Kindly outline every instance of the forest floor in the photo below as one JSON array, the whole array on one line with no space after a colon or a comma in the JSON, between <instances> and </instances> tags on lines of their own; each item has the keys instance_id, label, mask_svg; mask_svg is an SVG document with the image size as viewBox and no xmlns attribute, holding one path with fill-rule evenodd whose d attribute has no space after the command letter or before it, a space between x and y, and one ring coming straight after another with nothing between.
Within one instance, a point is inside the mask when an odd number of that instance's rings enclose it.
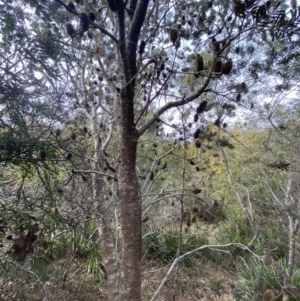
<instances>
[{"instance_id":1,"label":"forest floor","mask_svg":"<svg viewBox=\"0 0 300 301\"><path fill-rule=\"evenodd\" d=\"M43 282L43 289L33 271L26 271L16 266L5 273L6 277L1 278L6 280L0 284L0 300L7 301L43 301L47 300L56 301L98 301L105 301L107 296L107 291L104 285L98 276L88 273L83 261L81 260L71 260L61 259L53 262L46 267L47 273L47 281ZM236 278L233 272L223 269L210 263L199 260L200 261L190 267L180 266L174 272L169 280L164 286L156 301L172 300L181 301L203 300L208 301L212 300L227 301L232 301L233 297L232 292ZM148 261L144 263L143 272L143 300L148 301L154 293L165 276L170 266L153 261Z\"/></svg>"}]
</instances>

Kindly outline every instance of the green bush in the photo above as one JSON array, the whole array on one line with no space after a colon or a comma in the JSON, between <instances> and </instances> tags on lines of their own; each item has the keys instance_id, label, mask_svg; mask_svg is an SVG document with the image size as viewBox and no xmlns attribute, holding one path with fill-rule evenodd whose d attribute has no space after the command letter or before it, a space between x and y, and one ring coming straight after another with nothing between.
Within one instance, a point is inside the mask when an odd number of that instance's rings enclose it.
<instances>
[{"instance_id":1,"label":"green bush","mask_svg":"<svg viewBox=\"0 0 300 301\"><path fill-rule=\"evenodd\" d=\"M274 266L268 266L263 263L259 258L252 256L248 263L244 259L241 269L240 278L236 285L234 292L234 296L235 300L240 301L249 301L256 300L257 296L262 295L266 289L275 289L281 292L281 286L283 285L281 277L277 270ZM298 286L300 282L300 269L295 269L291 279L291 284L297 286ZM281 259L276 263L281 269L286 270L287 264L285 259ZM264 287L260 287L259 283L259 279L263 279Z\"/></svg>"},{"instance_id":2,"label":"green bush","mask_svg":"<svg viewBox=\"0 0 300 301\"><path fill-rule=\"evenodd\" d=\"M71 237L67 237L61 236L52 241L47 243L47 246L43 249L37 254L40 258L44 258L48 263L60 259L74 256L78 259L87 267L87 272L92 274L98 276L101 283L105 283L106 273L102 261L100 252L99 243L95 240L86 238L81 235L79 236Z\"/></svg>"},{"instance_id":3,"label":"green bush","mask_svg":"<svg viewBox=\"0 0 300 301\"><path fill-rule=\"evenodd\" d=\"M179 246L179 231L171 229L163 233L157 233L159 232L152 233L146 236L144 240L144 246L146 253L147 251L148 258L154 259L169 263L174 260L177 255ZM197 234L183 234L181 246L180 251L180 255L184 254L189 251L193 250L203 245L207 244L207 239L201 235ZM204 250L196 254L183 260L184 265L188 266L192 264L194 258L204 254L208 255L211 250Z\"/></svg>"},{"instance_id":4,"label":"green bush","mask_svg":"<svg viewBox=\"0 0 300 301\"><path fill-rule=\"evenodd\" d=\"M216 233L215 237L215 241L218 243L239 243L244 245L248 245L249 241L251 240L253 235L250 227L248 222L245 217L240 219L232 219L232 222L228 222L228 221L220 223L218 229L220 230ZM235 248L233 245L232 250Z\"/></svg>"}]
</instances>

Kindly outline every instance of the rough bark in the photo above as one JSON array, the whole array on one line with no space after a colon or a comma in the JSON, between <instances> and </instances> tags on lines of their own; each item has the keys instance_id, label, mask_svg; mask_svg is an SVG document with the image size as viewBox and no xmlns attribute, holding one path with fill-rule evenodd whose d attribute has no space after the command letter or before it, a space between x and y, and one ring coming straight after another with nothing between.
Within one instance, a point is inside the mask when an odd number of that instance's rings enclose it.
<instances>
[{"instance_id":1,"label":"rough bark","mask_svg":"<svg viewBox=\"0 0 300 301\"><path fill-rule=\"evenodd\" d=\"M121 272L120 295L120 300L137 301L141 301L141 248L142 244L141 235L141 215L139 189L138 182L135 171L136 162L137 132L134 125L133 110L133 100L127 98L123 95L121 106L121 116L119 136L120 138L120 163L118 175L118 188L121 218L120 220L121 226L122 243L121 260Z\"/></svg>"},{"instance_id":2,"label":"rough bark","mask_svg":"<svg viewBox=\"0 0 300 301\"><path fill-rule=\"evenodd\" d=\"M124 77L123 87L121 91L121 113L119 127L120 163L118 173L118 193L120 208L120 218L122 242L121 259L120 266L121 270L120 287L120 300L125 301L141 301L141 254L142 248L141 225L141 212L138 180L136 176L136 155L138 134L134 122L134 106L137 44L140 32L144 22L149 0L140 0L136 2L131 2L131 15L132 19L130 27L127 32L124 20L124 7L118 6L119 44L119 50L121 58Z\"/></svg>"},{"instance_id":3,"label":"rough bark","mask_svg":"<svg viewBox=\"0 0 300 301\"><path fill-rule=\"evenodd\" d=\"M98 230L100 241L100 249L107 276L108 296L108 301L114 301L119 300L119 282L120 276L119 263L119 259L117 251L115 247L113 233L111 227L110 219L108 209L105 201L103 197L103 177L99 173L101 173L101 166L103 166L103 161L102 144L96 122L92 123L92 131L94 142L95 151L93 159L94 163L93 169L97 172L93 174L93 194L94 204L98 225Z\"/></svg>"}]
</instances>

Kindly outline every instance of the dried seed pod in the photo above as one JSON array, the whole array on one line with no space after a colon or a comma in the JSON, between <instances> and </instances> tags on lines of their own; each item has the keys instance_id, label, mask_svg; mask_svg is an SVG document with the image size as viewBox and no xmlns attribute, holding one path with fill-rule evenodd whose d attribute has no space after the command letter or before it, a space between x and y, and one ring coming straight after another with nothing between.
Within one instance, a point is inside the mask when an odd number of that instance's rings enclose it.
<instances>
[{"instance_id":1,"label":"dried seed pod","mask_svg":"<svg viewBox=\"0 0 300 301\"><path fill-rule=\"evenodd\" d=\"M117 5L115 1L116 0L107 0L109 7L110 8L112 12L116 12L117 10Z\"/></svg>"},{"instance_id":2,"label":"dried seed pod","mask_svg":"<svg viewBox=\"0 0 300 301\"><path fill-rule=\"evenodd\" d=\"M297 0L291 0L291 5L293 9L296 9L297 7Z\"/></svg>"},{"instance_id":3,"label":"dried seed pod","mask_svg":"<svg viewBox=\"0 0 300 301\"><path fill-rule=\"evenodd\" d=\"M200 171L200 167L198 166L195 167L195 168L198 173Z\"/></svg>"},{"instance_id":4,"label":"dried seed pod","mask_svg":"<svg viewBox=\"0 0 300 301\"><path fill-rule=\"evenodd\" d=\"M90 11L89 17L90 21L94 22L96 18L96 17L95 13L91 12Z\"/></svg>"},{"instance_id":5,"label":"dried seed pod","mask_svg":"<svg viewBox=\"0 0 300 301\"><path fill-rule=\"evenodd\" d=\"M235 53L238 54L240 53L240 47L236 47L235 49Z\"/></svg>"},{"instance_id":6,"label":"dried seed pod","mask_svg":"<svg viewBox=\"0 0 300 301\"><path fill-rule=\"evenodd\" d=\"M191 216L191 221L192 223L196 223L197 219L198 218L194 215Z\"/></svg>"},{"instance_id":7,"label":"dried seed pod","mask_svg":"<svg viewBox=\"0 0 300 301\"><path fill-rule=\"evenodd\" d=\"M46 154L45 150L40 150L40 154L39 155L41 160L45 160L46 158Z\"/></svg>"},{"instance_id":8,"label":"dried seed pod","mask_svg":"<svg viewBox=\"0 0 300 301\"><path fill-rule=\"evenodd\" d=\"M51 208L51 213L55 215L59 214L59 207L56 206Z\"/></svg>"},{"instance_id":9,"label":"dried seed pod","mask_svg":"<svg viewBox=\"0 0 300 301\"><path fill-rule=\"evenodd\" d=\"M189 163L193 166L197 164L191 159L187 161L189 161Z\"/></svg>"},{"instance_id":10,"label":"dried seed pod","mask_svg":"<svg viewBox=\"0 0 300 301\"><path fill-rule=\"evenodd\" d=\"M96 54L100 54L101 50L101 47L99 45L95 45L94 48L94 53Z\"/></svg>"},{"instance_id":11,"label":"dried seed pod","mask_svg":"<svg viewBox=\"0 0 300 301\"><path fill-rule=\"evenodd\" d=\"M200 138L199 140L198 138L194 140L194 145L195 143L196 148L200 148L202 144L201 143Z\"/></svg>"},{"instance_id":12,"label":"dried seed pod","mask_svg":"<svg viewBox=\"0 0 300 301\"><path fill-rule=\"evenodd\" d=\"M210 46L214 53L218 54L220 50L220 43L218 41L217 42L215 38L213 38L212 37Z\"/></svg>"},{"instance_id":13,"label":"dried seed pod","mask_svg":"<svg viewBox=\"0 0 300 301\"><path fill-rule=\"evenodd\" d=\"M202 190L198 188L193 188L192 191L194 194L197 194L201 193Z\"/></svg>"},{"instance_id":14,"label":"dried seed pod","mask_svg":"<svg viewBox=\"0 0 300 301\"><path fill-rule=\"evenodd\" d=\"M199 106L198 106L196 110L197 114L200 114L204 112L206 108L207 104L207 100L206 102L205 100L201 102Z\"/></svg>"},{"instance_id":15,"label":"dried seed pod","mask_svg":"<svg viewBox=\"0 0 300 301\"><path fill-rule=\"evenodd\" d=\"M59 135L60 137L61 131L60 129L56 129L55 131L55 135L58 137Z\"/></svg>"},{"instance_id":16,"label":"dried seed pod","mask_svg":"<svg viewBox=\"0 0 300 301\"><path fill-rule=\"evenodd\" d=\"M149 220L149 216L146 216L146 217L142 219L142 223L144 223L148 221Z\"/></svg>"},{"instance_id":17,"label":"dried seed pod","mask_svg":"<svg viewBox=\"0 0 300 301\"><path fill-rule=\"evenodd\" d=\"M68 153L66 157L66 160L71 160L72 156L72 153Z\"/></svg>"},{"instance_id":18,"label":"dried seed pod","mask_svg":"<svg viewBox=\"0 0 300 301\"><path fill-rule=\"evenodd\" d=\"M61 194L63 193L63 189L60 187L58 187L57 190L58 193Z\"/></svg>"},{"instance_id":19,"label":"dried seed pod","mask_svg":"<svg viewBox=\"0 0 300 301\"><path fill-rule=\"evenodd\" d=\"M146 43L146 42L142 40L140 43L139 50L138 52L141 56L143 54L145 49Z\"/></svg>"},{"instance_id":20,"label":"dried seed pod","mask_svg":"<svg viewBox=\"0 0 300 301\"><path fill-rule=\"evenodd\" d=\"M227 60L223 66L222 74L228 75L230 74L232 70L233 64L231 60L228 60L228 62Z\"/></svg>"},{"instance_id":21,"label":"dried seed pod","mask_svg":"<svg viewBox=\"0 0 300 301\"><path fill-rule=\"evenodd\" d=\"M67 8L70 8L72 10L76 11L76 10L75 6L73 2L69 2L67 6L69 7Z\"/></svg>"},{"instance_id":22,"label":"dried seed pod","mask_svg":"<svg viewBox=\"0 0 300 301\"><path fill-rule=\"evenodd\" d=\"M241 94L239 93L236 97L236 102L240 102L241 98Z\"/></svg>"},{"instance_id":23,"label":"dried seed pod","mask_svg":"<svg viewBox=\"0 0 300 301\"><path fill-rule=\"evenodd\" d=\"M213 68L213 72L218 73L222 73L223 64L221 60L217 60L214 64Z\"/></svg>"},{"instance_id":24,"label":"dried seed pod","mask_svg":"<svg viewBox=\"0 0 300 301\"><path fill-rule=\"evenodd\" d=\"M88 31L89 27L89 18L87 14L88 13L83 12L79 15L80 21L80 25L82 32Z\"/></svg>"},{"instance_id":25,"label":"dried seed pod","mask_svg":"<svg viewBox=\"0 0 300 301\"><path fill-rule=\"evenodd\" d=\"M195 77L198 78L199 74L199 72L203 71L204 67L204 62L202 56L200 54L196 54L195 57L196 61L195 68Z\"/></svg>"},{"instance_id":26,"label":"dried seed pod","mask_svg":"<svg viewBox=\"0 0 300 301\"><path fill-rule=\"evenodd\" d=\"M84 126L83 131L85 134L88 133L88 129L89 128L85 127Z\"/></svg>"},{"instance_id":27,"label":"dried seed pod","mask_svg":"<svg viewBox=\"0 0 300 301\"><path fill-rule=\"evenodd\" d=\"M153 143L153 147L156 148L157 147L157 143Z\"/></svg>"},{"instance_id":28,"label":"dried seed pod","mask_svg":"<svg viewBox=\"0 0 300 301\"><path fill-rule=\"evenodd\" d=\"M72 38L74 37L76 33L74 28L72 24L71 23L67 23L66 25L66 29L69 36Z\"/></svg>"},{"instance_id":29,"label":"dried seed pod","mask_svg":"<svg viewBox=\"0 0 300 301\"><path fill-rule=\"evenodd\" d=\"M152 181L154 178L154 174L152 170L150 173L149 179Z\"/></svg>"},{"instance_id":30,"label":"dried seed pod","mask_svg":"<svg viewBox=\"0 0 300 301\"><path fill-rule=\"evenodd\" d=\"M273 290L269 289L265 291L263 295L263 300L266 301L273 301L275 298L275 294Z\"/></svg>"},{"instance_id":31,"label":"dried seed pod","mask_svg":"<svg viewBox=\"0 0 300 301\"><path fill-rule=\"evenodd\" d=\"M263 257L263 260L264 264L268 265L272 265L274 263L274 259L273 258L269 253L265 253Z\"/></svg>"},{"instance_id":32,"label":"dried seed pod","mask_svg":"<svg viewBox=\"0 0 300 301\"><path fill-rule=\"evenodd\" d=\"M195 140L200 137L200 136L201 131L199 127L195 132L194 134L194 138Z\"/></svg>"},{"instance_id":33,"label":"dried seed pod","mask_svg":"<svg viewBox=\"0 0 300 301\"><path fill-rule=\"evenodd\" d=\"M194 122L197 122L199 118L199 116L200 115L196 114L194 116Z\"/></svg>"},{"instance_id":34,"label":"dried seed pod","mask_svg":"<svg viewBox=\"0 0 300 301\"><path fill-rule=\"evenodd\" d=\"M261 292L264 290L265 285L265 281L263 277L259 277L258 281L257 282L257 289L260 293Z\"/></svg>"},{"instance_id":35,"label":"dried seed pod","mask_svg":"<svg viewBox=\"0 0 300 301\"><path fill-rule=\"evenodd\" d=\"M178 37L178 33L176 29L170 29L169 34L170 36L170 40L173 44L174 46Z\"/></svg>"}]
</instances>

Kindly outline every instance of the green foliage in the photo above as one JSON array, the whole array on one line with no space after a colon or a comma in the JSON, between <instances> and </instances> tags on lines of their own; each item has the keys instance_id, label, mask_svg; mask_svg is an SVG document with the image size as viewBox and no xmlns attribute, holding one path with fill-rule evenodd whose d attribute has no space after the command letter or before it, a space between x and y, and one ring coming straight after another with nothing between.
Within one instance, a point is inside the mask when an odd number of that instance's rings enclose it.
<instances>
[{"instance_id":1,"label":"green foliage","mask_svg":"<svg viewBox=\"0 0 300 301\"><path fill-rule=\"evenodd\" d=\"M249 261L243 260L241 268L240 277L238 281L234 292L234 296L235 300L240 301L250 301L255 300L256 296L263 293L267 289L275 289L280 291L283 284L282 278L277 269L273 266L268 266L263 263L261 259L256 257L252 256ZM297 286L300 280L300 269L295 269L292 276L291 280L291 284ZM277 263L281 269L286 270L287 264L285 259L280 259ZM258 281L259 279L263 279L263 286L259 288ZM290 300L294 300L293 298Z\"/></svg>"},{"instance_id":2,"label":"green foliage","mask_svg":"<svg viewBox=\"0 0 300 301\"><path fill-rule=\"evenodd\" d=\"M99 242L91 238L89 239L85 238L82 234L74 237L66 236L60 236L55 239L48 241L45 248L39 252L39 256L48 262L55 262L61 259L69 257L79 259L84 262L87 272L97 276L102 284L106 279L106 273L105 268L102 263L102 260L99 248Z\"/></svg>"},{"instance_id":3,"label":"green foliage","mask_svg":"<svg viewBox=\"0 0 300 301\"><path fill-rule=\"evenodd\" d=\"M87 272L97 276L102 284L105 283L106 279L106 273L104 265L103 265L101 256L99 251L99 247L98 244L94 244L94 246L93 247L89 249L89 254L85 264L87 269Z\"/></svg>"},{"instance_id":4,"label":"green foliage","mask_svg":"<svg viewBox=\"0 0 300 301\"><path fill-rule=\"evenodd\" d=\"M273 227L264 237L275 240L277 229L271 219L278 210L271 208L269 193L264 184L263 172L273 177L272 188L282 198L281 186L294 161L286 152L285 144L274 138L274 132L266 127L253 130L237 126L234 130L222 131L224 120L233 117L236 108L248 108L260 88L260 75L264 90L266 75L277 76L274 91L277 93L293 86L288 82L293 76L291 70L296 69L298 58L288 49L296 49L292 36L299 12L294 8L286 14L285 7L272 2L271 8L261 1L219 1L199 1L189 5L178 3L168 12L161 10L149 10L147 16L148 26L143 26L140 36L146 39L145 55L140 51L138 72L134 82L134 117L138 129L146 123L164 103L178 101L184 105L176 111L174 123L165 115L161 116L163 122L153 123L140 140L137 162L143 207L158 212L166 196L173 202L183 198L185 207L209 203L215 198L227 205L226 220L221 223L208 234L183 234L181 244L178 231L170 229L163 233L152 233L145 236L145 250L149 257L169 263L177 256L208 243L207 237L220 243L235 242L247 245L253 234L242 210L235 205L236 197L228 182L220 152L221 147L228 157L228 165L237 190L242 192L246 206L252 209L256 220ZM57 1L26 0L19 2L8 1L0 5L1 43L1 62L5 81L0 83L0 146L1 180L14 183L1 186L0 206L4 213L0 217L1 240L8 231L20 231L21 226L38 221L49 240L44 255L52 260L73 255L85 261L89 272L98 275L103 283L106 274L102 268L98 242L89 238L91 230L85 223L93 213L90 180L75 170L90 170L95 163L91 158L98 150L93 149L93 138L98 134L98 141L108 142L105 155L106 164L96 164L104 173L97 184L103 186L102 201L110 200L108 219L115 208L114 198L117 185L107 162L113 162L115 170L119 165L117 129L113 121L112 97L124 84L124 64L111 37L105 33L106 28L119 38L114 15L107 8L107 1L87 2L74 4L78 13L73 14ZM95 24L87 25L89 32L73 39L65 36L64 28L67 22L73 23L77 31L80 21L77 15L82 11L97 12ZM205 80L211 76L215 78L202 91L206 92L198 98L208 101L207 109L191 123L198 100L186 104L190 90L197 91ZM197 50L204 58L204 69L196 76L189 74L193 84L185 85L188 55ZM227 78L210 74L212 58L218 55L224 62L229 59L233 62L233 75ZM205 250L183 261L188 267L196 257L205 257L215 262L221 262L222 258L209 250ZM175 21L180 39L174 47L169 42L169 30ZM42 261L36 261L33 268L44 282L47 268ZM287 213L297 218L297 210L290 206L285 206L279 217ZM192 142L197 127L202 147L196 149ZM212 35L216 40L215 46L223 48L221 52L209 49ZM85 121L98 119L97 124L82 131ZM101 56L93 55L93 44L101 44ZM279 257L283 257L287 250L274 243ZM266 28L276 23L268 35L265 30L257 31L258 24ZM64 129L60 135L50 134L57 127ZM296 129L298 121L296 117L290 124ZM126 19L125 37L131 20ZM46 152L46 158L39 157L41 149ZM160 24L160 34L156 35L156 24ZM286 133L290 133L288 126L280 126ZM90 114L94 109L93 118L82 117ZM78 181L78 177L84 177L84 184ZM280 117L280 125L287 118ZM171 130L174 139L168 139ZM215 291L221 291L218 283ZM296 65L288 68L287 63ZM268 207L262 213L262 206ZM132 45L126 41L123 45ZM288 83L281 84L282 79ZM114 234L118 236L118 228Z\"/></svg>"},{"instance_id":5,"label":"green foliage","mask_svg":"<svg viewBox=\"0 0 300 301\"><path fill-rule=\"evenodd\" d=\"M32 265L31 266L32 270L38 275L39 279L43 282L45 282L49 280L47 264L45 260L41 259L36 259Z\"/></svg>"},{"instance_id":6,"label":"green foliage","mask_svg":"<svg viewBox=\"0 0 300 301\"><path fill-rule=\"evenodd\" d=\"M144 248L149 258L156 259L168 263L175 259L176 256L178 256L179 242L179 232L176 230L170 229L163 233L151 233L145 237L144 242ZM183 234L182 241L180 248L180 255L193 250L203 245L207 244L207 239L203 235L195 234ZM183 260L183 264L187 266L192 265L194 259L199 257L208 256L210 252L209 250L203 250L197 254L192 257L189 257Z\"/></svg>"},{"instance_id":7,"label":"green foliage","mask_svg":"<svg viewBox=\"0 0 300 301\"><path fill-rule=\"evenodd\" d=\"M252 231L246 218L242 211L236 206L229 206L232 210L226 213L228 217L226 221L221 222L218 227L218 231L215 235L216 242L221 243L239 243L245 245L247 245L253 236Z\"/></svg>"}]
</instances>

